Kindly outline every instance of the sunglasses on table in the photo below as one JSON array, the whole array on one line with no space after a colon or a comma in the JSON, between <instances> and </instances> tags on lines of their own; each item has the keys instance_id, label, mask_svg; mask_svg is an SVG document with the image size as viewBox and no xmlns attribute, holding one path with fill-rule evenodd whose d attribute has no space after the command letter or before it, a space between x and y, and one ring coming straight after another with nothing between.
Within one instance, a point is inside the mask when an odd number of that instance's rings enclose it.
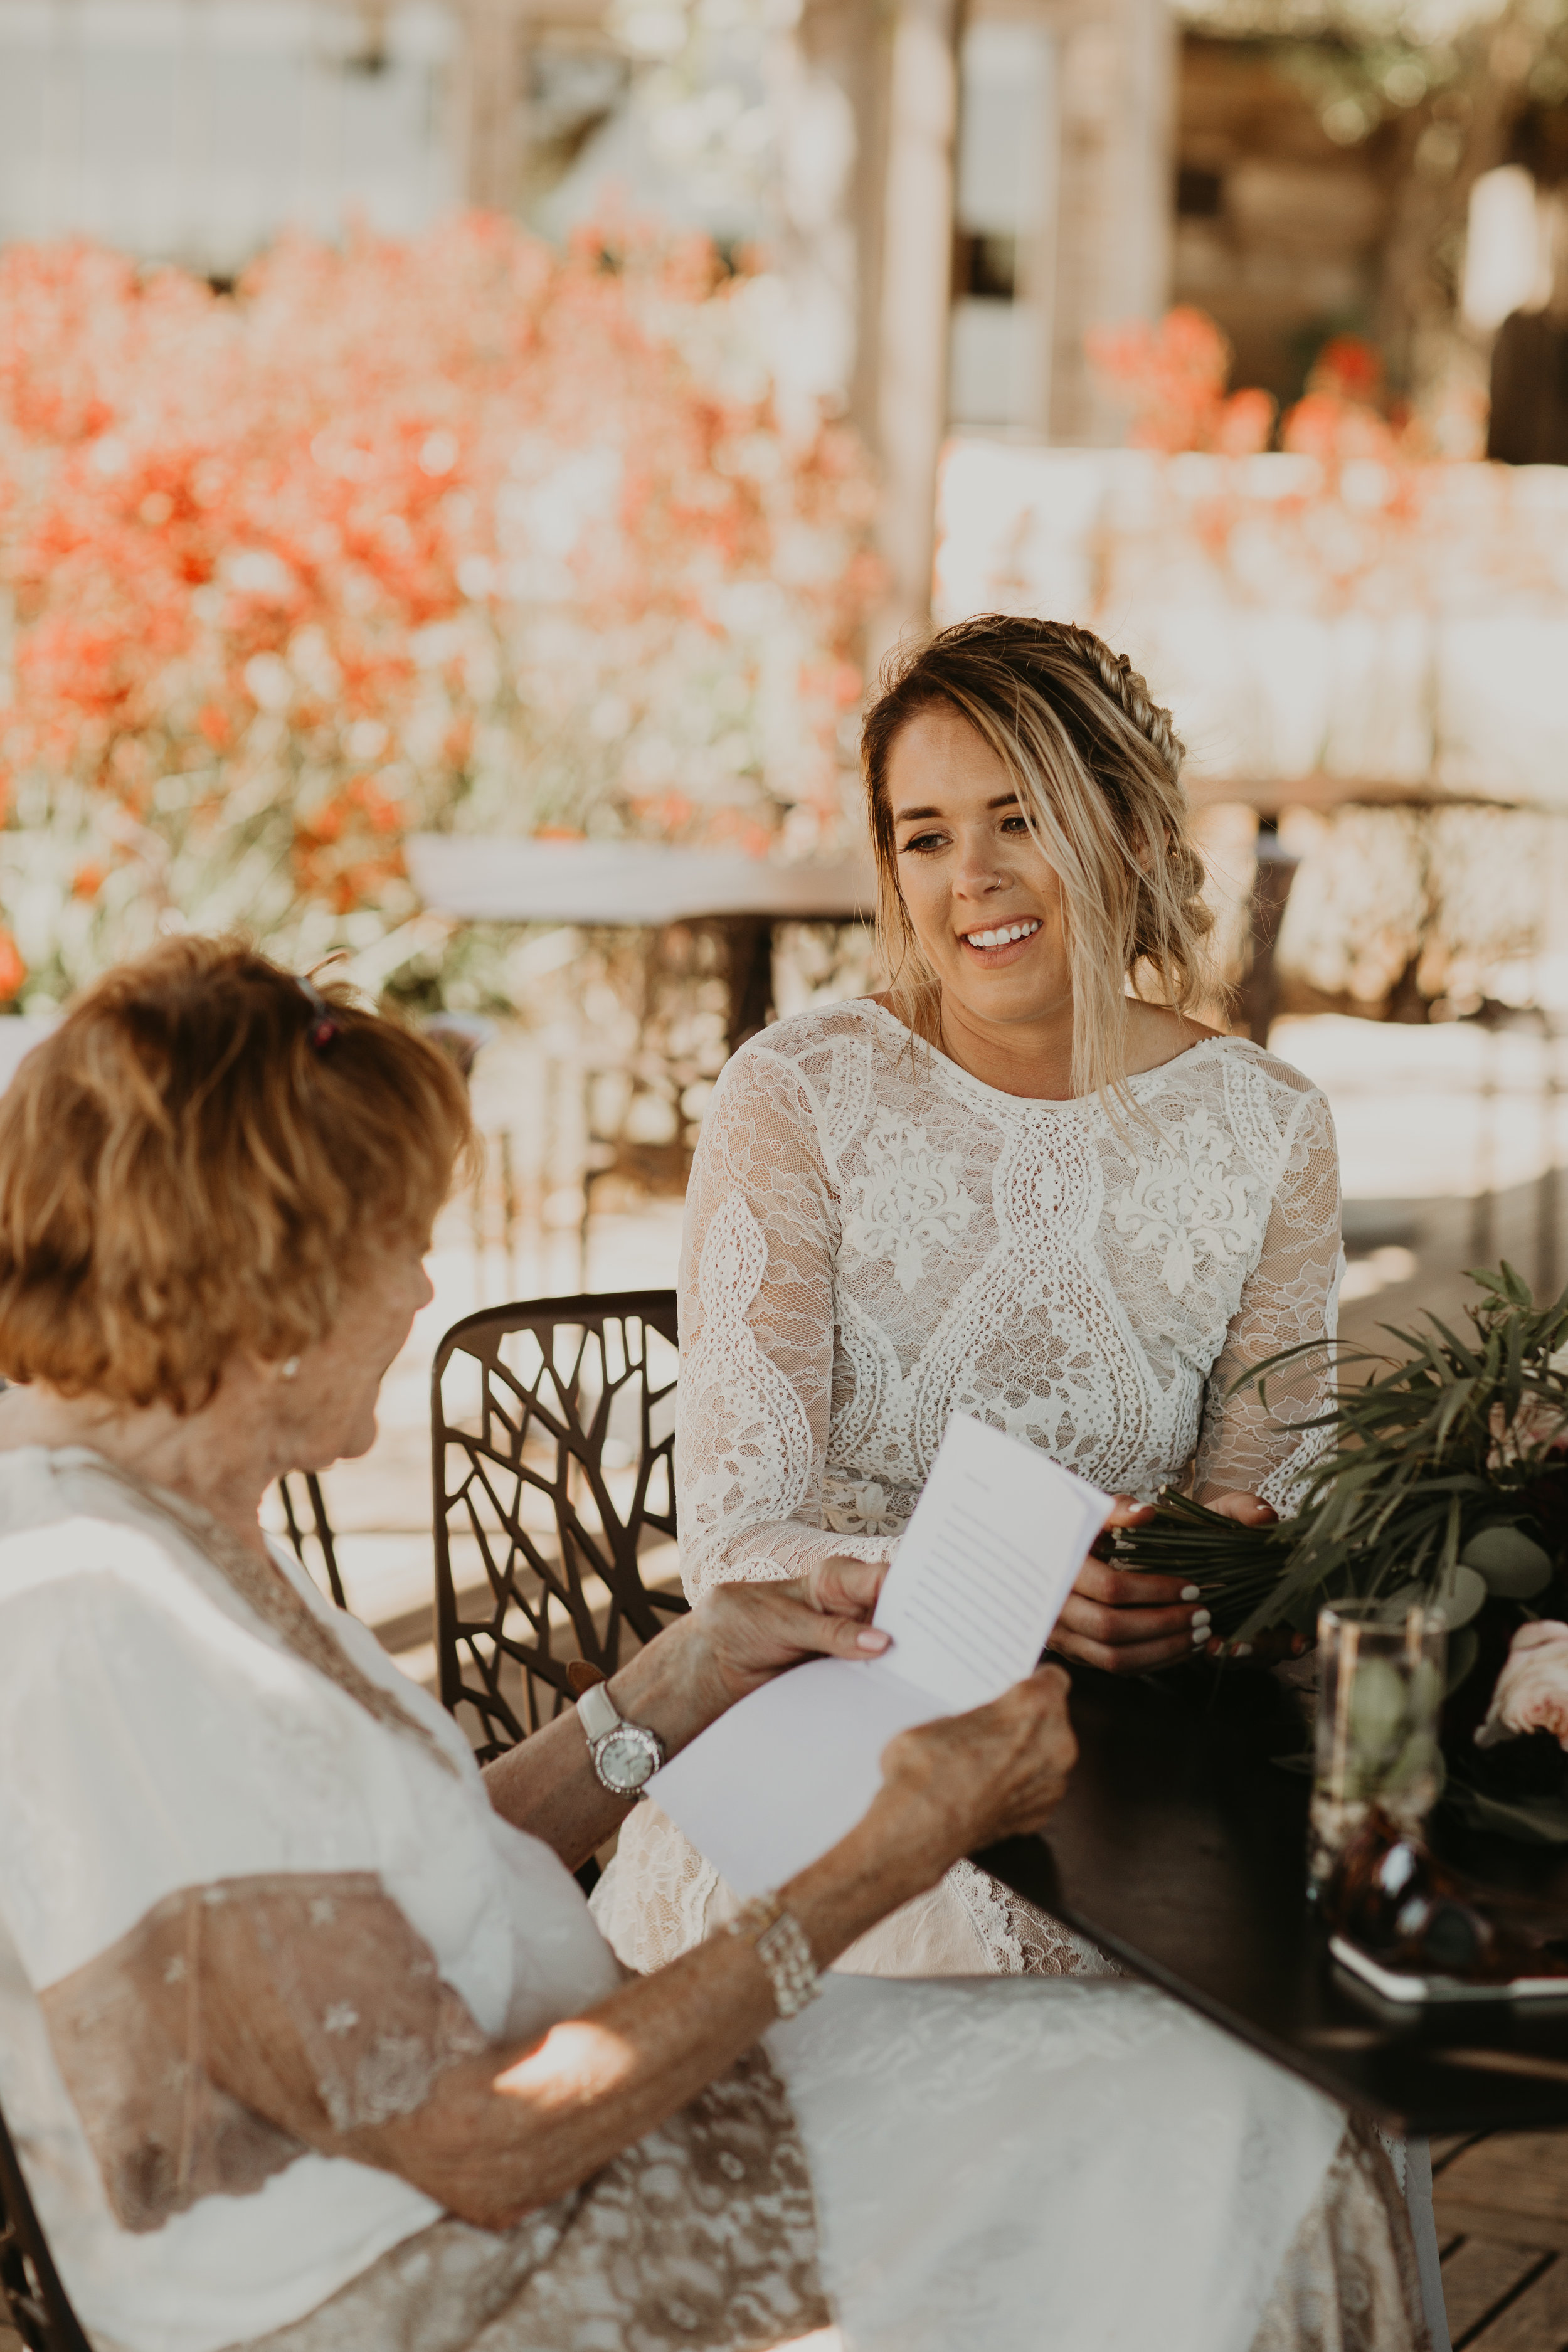
<instances>
[{"instance_id":1,"label":"sunglasses on table","mask_svg":"<svg viewBox=\"0 0 1568 2352\"><path fill-rule=\"evenodd\" d=\"M1568 1977L1568 1916L1524 1898L1479 1888L1446 1865L1376 1809L1365 1827L1345 1848L1324 1890L1322 1911L1329 1927L1390 1969L1479 1984L1505 1984L1516 1978Z\"/></svg>"}]
</instances>

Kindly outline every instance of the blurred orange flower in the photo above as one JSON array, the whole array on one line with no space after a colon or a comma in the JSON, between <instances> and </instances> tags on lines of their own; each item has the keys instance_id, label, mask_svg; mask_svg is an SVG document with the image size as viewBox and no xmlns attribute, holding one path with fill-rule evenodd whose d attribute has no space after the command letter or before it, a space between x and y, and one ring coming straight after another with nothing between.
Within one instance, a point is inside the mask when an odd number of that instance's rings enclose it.
<instances>
[{"instance_id":1,"label":"blurred orange flower","mask_svg":"<svg viewBox=\"0 0 1568 2352\"><path fill-rule=\"evenodd\" d=\"M1303 397L1285 415L1280 441L1287 450L1317 457L1328 465L1363 458L1384 462L1402 457L1425 455L1415 428L1401 413L1387 414L1384 362L1374 347L1360 337L1345 333L1331 339L1321 351L1309 375Z\"/></svg>"},{"instance_id":2,"label":"blurred orange flower","mask_svg":"<svg viewBox=\"0 0 1568 2352\"><path fill-rule=\"evenodd\" d=\"M1092 364L1132 402L1132 415L1128 432L1129 445L1163 451L1215 450L1234 456L1252 455L1268 446L1276 407L1271 394L1253 388L1228 396L1226 390L1235 352L1228 340L1209 315L1191 306L1177 306L1154 325L1143 320L1091 331L1085 341Z\"/></svg>"},{"instance_id":3,"label":"blurred orange flower","mask_svg":"<svg viewBox=\"0 0 1568 2352\"><path fill-rule=\"evenodd\" d=\"M479 794L484 827L592 826L735 838L737 789L752 793L738 832L763 849L791 809L837 823L837 719L858 688L857 633L880 583L868 548L872 489L860 455L841 425L784 431L758 371L722 363L745 316L709 244L617 226L584 234L562 257L500 216L473 215L405 243L360 235L341 250L289 237L256 263L231 299L176 269L147 270L85 244L0 250L0 586L14 602L13 701L0 709L0 762L29 788L11 800L58 840L51 887L91 904L95 925L240 910L261 936L287 940L311 908L397 923L413 908L400 846L405 828L458 823ZM122 953L134 939L83 933L61 923L55 960ZM101 904L98 882L129 861L141 887Z\"/></svg>"}]
</instances>

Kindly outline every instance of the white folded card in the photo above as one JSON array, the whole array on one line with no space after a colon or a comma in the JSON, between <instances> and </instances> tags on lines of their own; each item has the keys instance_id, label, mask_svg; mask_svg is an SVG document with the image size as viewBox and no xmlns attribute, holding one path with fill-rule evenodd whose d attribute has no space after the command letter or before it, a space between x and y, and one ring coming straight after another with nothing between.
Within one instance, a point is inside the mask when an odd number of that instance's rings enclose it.
<instances>
[{"instance_id":1,"label":"white folded card","mask_svg":"<svg viewBox=\"0 0 1568 2352\"><path fill-rule=\"evenodd\" d=\"M737 1704L648 1781L648 1791L737 1892L751 1895L779 1885L828 1850L860 1820L879 1788L881 1750L899 1730L987 1703L1033 1671L1083 1559L1110 1511L1111 1499L1029 1446L967 1416L954 1416L883 1585L873 1622L893 1636L890 1652L877 1659L821 1658L787 1672Z\"/></svg>"}]
</instances>

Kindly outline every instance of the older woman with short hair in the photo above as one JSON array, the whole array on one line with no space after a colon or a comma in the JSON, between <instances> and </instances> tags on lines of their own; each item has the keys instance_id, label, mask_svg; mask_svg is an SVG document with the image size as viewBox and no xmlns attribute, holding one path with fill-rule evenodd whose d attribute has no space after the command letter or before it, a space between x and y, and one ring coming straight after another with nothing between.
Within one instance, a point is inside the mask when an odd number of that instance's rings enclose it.
<instances>
[{"instance_id":1,"label":"older woman with short hair","mask_svg":"<svg viewBox=\"0 0 1568 2352\"><path fill-rule=\"evenodd\" d=\"M829 2330L865 2352L1072 2351L1305 2352L1324 2343L1394 2352L1419 2336L1404 2221L1381 2155L1325 2101L1148 1990L1129 1984L892 1985L818 1978L847 1944L977 1844L1047 1820L1073 1757L1061 1675L1047 1668L991 1706L904 1735L886 1750L882 1792L849 1838L695 1952L640 1980L618 1967L569 1874L628 1816L628 1791L567 1713L480 1776L457 1728L260 1531L259 1502L279 1472L365 1451L378 1383L430 1292L420 1261L468 1126L461 1089L437 1053L412 1034L234 945L184 939L107 978L28 1059L0 1108L0 1368L18 1385L0 1400L0 2092L68 2291L104 2352L745 2352ZM868 1654L878 1567L826 1556L797 1578L715 1591L612 1678L614 1706L672 1753L744 1693L812 1653Z\"/></svg>"}]
</instances>

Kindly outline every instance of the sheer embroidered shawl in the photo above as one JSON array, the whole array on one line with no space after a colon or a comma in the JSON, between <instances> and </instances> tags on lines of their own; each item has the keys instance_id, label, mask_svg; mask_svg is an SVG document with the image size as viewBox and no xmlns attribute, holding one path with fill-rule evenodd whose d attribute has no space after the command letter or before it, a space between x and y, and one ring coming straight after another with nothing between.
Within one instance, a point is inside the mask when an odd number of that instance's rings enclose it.
<instances>
[{"instance_id":1,"label":"sheer embroidered shawl","mask_svg":"<svg viewBox=\"0 0 1568 2352\"><path fill-rule=\"evenodd\" d=\"M432 2202L393 2174L359 2160L379 2125L418 2107L442 2067L492 2039L534 2032L612 1990L619 1974L562 1864L494 1816L461 1735L385 1658L367 1632L330 1609L289 1562L270 1571L171 1499L140 1492L89 1453L0 1454L0 2086L64 2274L89 2326L135 2352L206 2352L295 2318L436 2215Z\"/></svg>"}]
</instances>

